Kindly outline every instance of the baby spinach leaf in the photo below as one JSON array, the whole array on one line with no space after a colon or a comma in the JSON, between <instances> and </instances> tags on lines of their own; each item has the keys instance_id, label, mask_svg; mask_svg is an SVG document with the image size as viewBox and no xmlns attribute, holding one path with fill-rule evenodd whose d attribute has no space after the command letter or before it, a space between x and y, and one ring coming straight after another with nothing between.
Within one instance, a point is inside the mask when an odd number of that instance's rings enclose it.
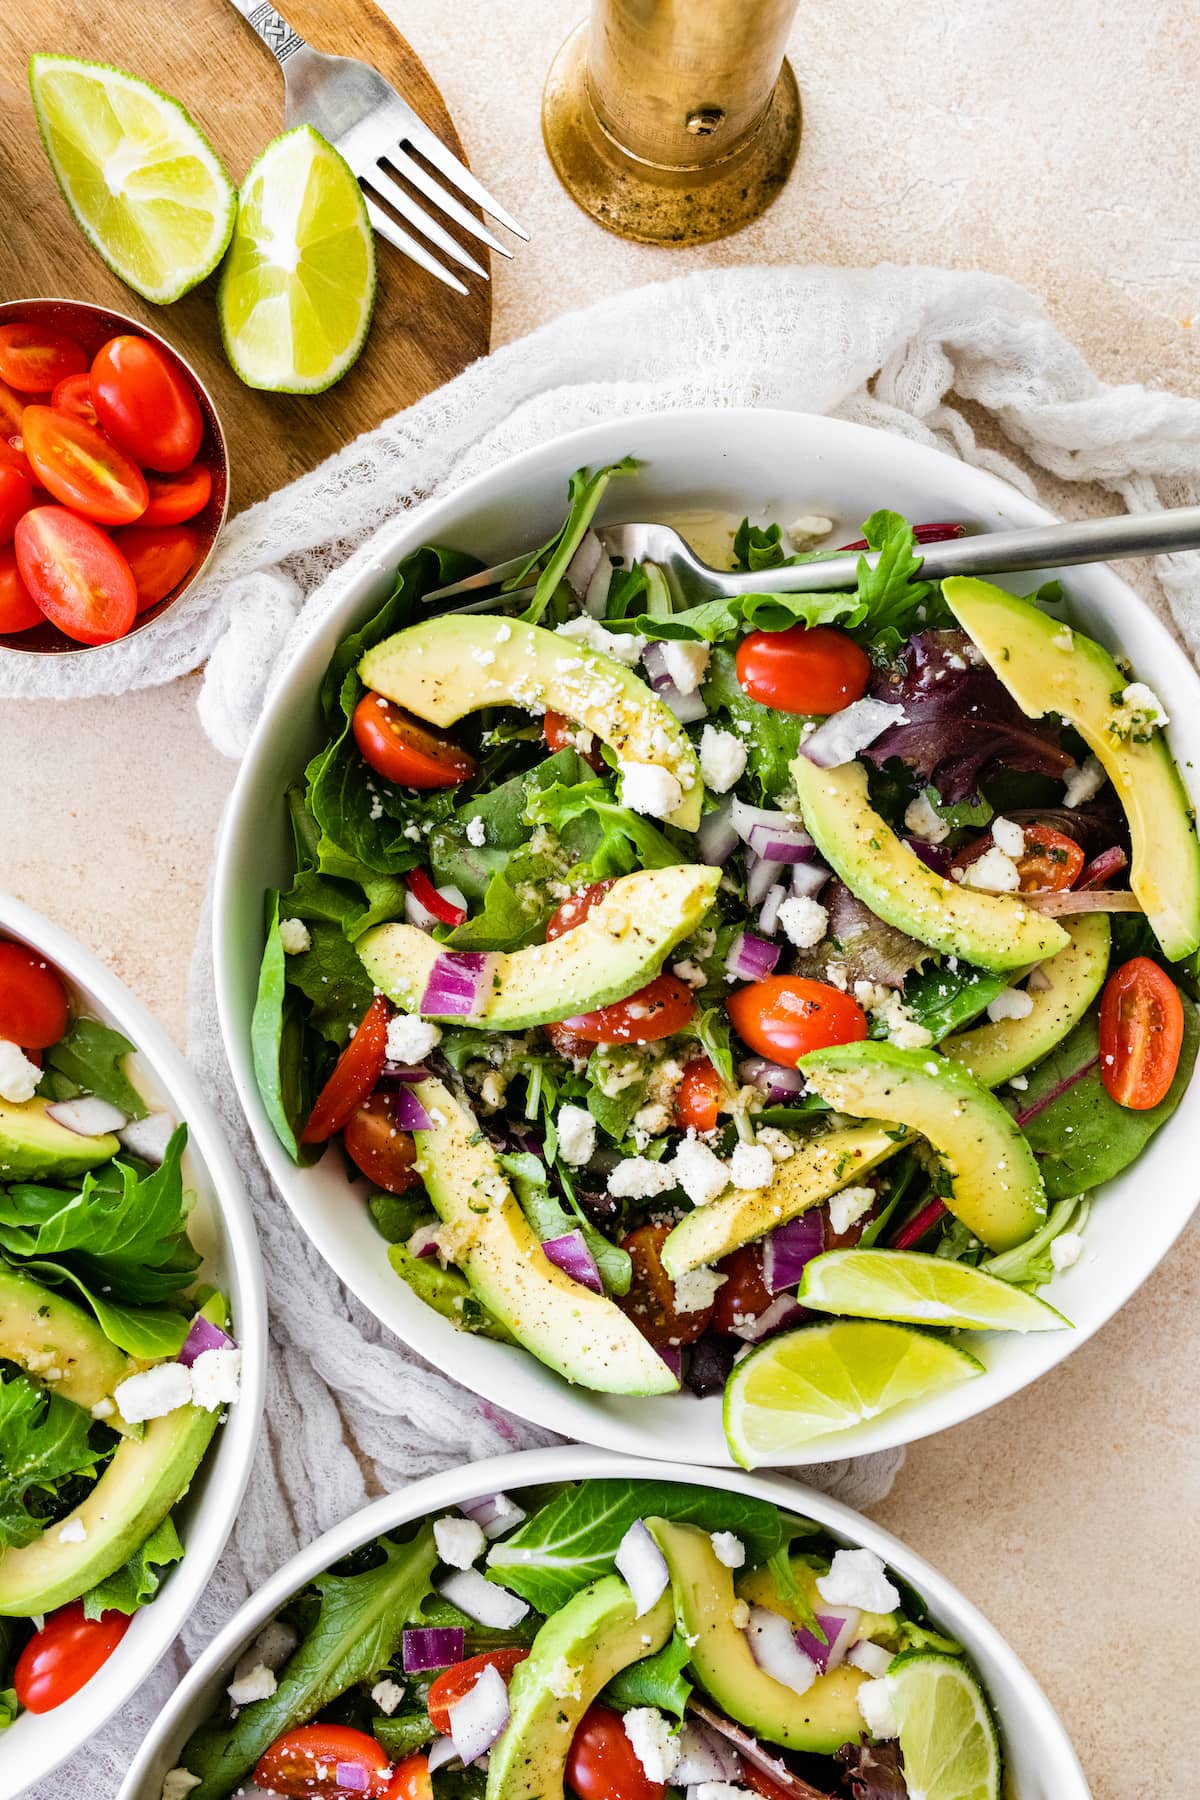
<instances>
[{"instance_id":1,"label":"baby spinach leaf","mask_svg":"<svg viewBox=\"0 0 1200 1800\"><path fill-rule=\"evenodd\" d=\"M95 1620L108 1610L131 1614L157 1596L165 1568L183 1559L184 1548L169 1514L127 1562L83 1595L84 1617Z\"/></svg>"},{"instance_id":2,"label":"baby spinach leaf","mask_svg":"<svg viewBox=\"0 0 1200 1800\"><path fill-rule=\"evenodd\" d=\"M459 1329L505 1342L513 1341L508 1331L476 1299L465 1277L454 1267L443 1268L436 1258L416 1257L408 1248L406 1243L394 1242L388 1246L388 1259L394 1271L426 1305L446 1318Z\"/></svg>"},{"instance_id":3,"label":"baby spinach leaf","mask_svg":"<svg viewBox=\"0 0 1200 1800\"><path fill-rule=\"evenodd\" d=\"M191 1317L169 1307L129 1306L114 1302L98 1291L96 1282L90 1286L64 1262L35 1260L21 1264L27 1272L48 1285L71 1284L89 1305L106 1337L129 1355L150 1361L176 1357L188 1334Z\"/></svg>"},{"instance_id":4,"label":"baby spinach leaf","mask_svg":"<svg viewBox=\"0 0 1200 1800\"><path fill-rule=\"evenodd\" d=\"M312 1028L338 1047L344 1046L372 1003L375 989L353 944L348 941L341 926L320 918L310 923L310 949L286 957L284 973L288 983L305 995L309 1002L308 1021Z\"/></svg>"},{"instance_id":5,"label":"baby spinach leaf","mask_svg":"<svg viewBox=\"0 0 1200 1800\"><path fill-rule=\"evenodd\" d=\"M598 1267L606 1292L620 1296L628 1292L632 1276L632 1263L629 1254L594 1228L581 1213L566 1210L549 1189L547 1170L538 1157L529 1152L500 1155L499 1161L507 1174L522 1210L542 1243L579 1230Z\"/></svg>"},{"instance_id":6,"label":"baby spinach leaf","mask_svg":"<svg viewBox=\"0 0 1200 1800\"><path fill-rule=\"evenodd\" d=\"M683 1722L686 1707L693 1685L683 1673L690 1660L690 1647L677 1629L663 1648L654 1655L628 1665L608 1683L601 1698L621 1708L652 1707Z\"/></svg>"},{"instance_id":7,"label":"baby spinach leaf","mask_svg":"<svg viewBox=\"0 0 1200 1800\"><path fill-rule=\"evenodd\" d=\"M425 1705L412 1710L399 1712L391 1716L377 1715L370 1721L370 1731L394 1763L401 1762L425 1748L437 1734L430 1720Z\"/></svg>"},{"instance_id":8,"label":"baby spinach leaf","mask_svg":"<svg viewBox=\"0 0 1200 1800\"><path fill-rule=\"evenodd\" d=\"M54 1392L49 1393L20 1373L0 1384L0 1550L32 1543L41 1533L45 1522L27 1506L31 1489L51 1491L61 1478L93 1469L101 1454L88 1444L92 1420L87 1412Z\"/></svg>"},{"instance_id":9,"label":"baby spinach leaf","mask_svg":"<svg viewBox=\"0 0 1200 1800\"><path fill-rule=\"evenodd\" d=\"M908 975L904 990L904 1002L917 1023L931 1032L935 1043L974 1020L1006 987L1006 979L960 961L956 970L944 962Z\"/></svg>"},{"instance_id":10,"label":"baby spinach leaf","mask_svg":"<svg viewBox=\"0 0 1200 1800\"><path fill-rule=\"evenodd\" d=\"M650 1064L625 1046L602 1047L592 1052L587 1069L588 1083L586 1106L600 1129L620 1143L629 1133L634 1116L646 1102ZM640 1073L618 1088L608 1076L614 1065L640 1064ZM604 1083L614 1091L608 1092Z\"/></svg>"},{"instance_id":11,"label":"baby spinach leaf","mask_svg":"<svg viewBox=\"0 0 1200 1800\"><path fill-rule=\"evenodd\" d=\"M301 1149L299 1128L310 1112L315 1089L310 1059L306 1054L305 1008L287 982L286 958L279 935L280 896L274 889L267 894L267 931L250 1031L252 1058L260 1097L277 1137L294 1162L314 1161L314 1151Z\"/></svg>"},{"instance_id":12,"label":"baby spinach leaf","mask_svg":"<svg viewBox=\"0 0 1200 1800\"><path fill-rule=\"evenodd\" d=\"M124 1071L124 1059L135 1047L118 1032L94 1019L83 1017L74 1021L63 1038L44 1055L49 1078L41 1087L53 1086L56 1099L69 1099L80 1093L94 1095L117 1107L133 1119L145 1118L149 1109Z\"/></svg>"}]
</instances>

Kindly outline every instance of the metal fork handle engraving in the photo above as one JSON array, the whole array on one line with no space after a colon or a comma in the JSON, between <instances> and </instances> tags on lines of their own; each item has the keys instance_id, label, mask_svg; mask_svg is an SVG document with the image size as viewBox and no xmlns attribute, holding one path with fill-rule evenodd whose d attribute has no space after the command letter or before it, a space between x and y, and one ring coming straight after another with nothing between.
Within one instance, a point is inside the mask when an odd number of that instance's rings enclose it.
<instances>
[{"instance_id":1,"label":"metal fork handle engraving","mask_svg":"<svg viewBox=\"0 0 1200 1800\"><path fill-rule=\"evenodd\" d=\"M306 41L267 0L257 3L253 0L234 0L234 4L272 53L281 67L297 51L308 47Z\"/></svg>"}]
</instances>

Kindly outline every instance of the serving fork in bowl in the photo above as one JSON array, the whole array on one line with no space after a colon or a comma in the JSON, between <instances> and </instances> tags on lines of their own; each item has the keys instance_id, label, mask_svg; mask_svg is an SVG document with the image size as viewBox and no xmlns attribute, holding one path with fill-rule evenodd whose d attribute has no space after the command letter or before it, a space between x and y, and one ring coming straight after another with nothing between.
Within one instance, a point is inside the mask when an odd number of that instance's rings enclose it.
<instances>
[{"instance_id":1,"label":"serving fork in bowl","mask_svg":"<svg viewBox=\"0 0 1200 1800\"><path fill-rule=\"evenodd\" d=\"M487 279L488 271L407 189L416 188L450 221L503 257L512 253L452 191L474 204L518 238L527 241L529 234L421 119L415 110L374 67L358 59L327 54L314 49L267 0L231 0L275 57L285 76L285 126L310 125L337 148L362 186L371 227L400 251L457 292L467 294L466 284L434 255L429 244L472 273ZM407 230L392 215L393 211L413 229Z\"/></svg>"}]
</instances>

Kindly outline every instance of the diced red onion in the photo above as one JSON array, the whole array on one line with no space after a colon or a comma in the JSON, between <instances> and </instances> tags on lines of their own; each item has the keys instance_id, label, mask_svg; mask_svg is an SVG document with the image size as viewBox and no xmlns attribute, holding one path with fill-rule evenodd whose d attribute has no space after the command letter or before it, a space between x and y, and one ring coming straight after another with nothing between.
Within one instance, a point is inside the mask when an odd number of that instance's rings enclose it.
<instances>
[{"instance_id":1,"label":"diced red onion","mask_svg":"<svg viewBox=\"0 0 1200 1800\"><path fill-rule=\"evenodd\" d=\"M860 1613L858 1608L840 1608L816 1613L817 1621L825 1634L826 1642L822 1643L807 1627L796 1631L796 1640L799 1647L816 1665L821 1675L839 1666L844 1660L858 1627Z\"/></svg>"},{"instance_id":2,"label":"diced red onion","mask_svg":"<svg viewBox=\"0 0 1200 1800\"><path fill-rule=\"evenodd\" d=\"M360 1762L338 1762L335 1766L335 1783L338 1789L345 1792L367 1792L370 1784L370 1775L365 1765Z\"/></svg>"},{"instance_id":3,"label":"diced red onion","mask_svg":"<svg viewBox=\"0 0 1200 1800\"><path fill-rule=\"evenodd\" d=\"M603 1293L603 1285L596 1262L580 1230L576 1229L541 1243L546 1258L574 1281L596 1293Z\"/></svg>"},{"instance_id":4,"label":"diced red onion","mask_svg":"<svg viewBox=\"0 0 1200 1800\"><path fill-rule=\"evenodd\" d=\"M494 1664L485 1664L471 1687L462 1697L447 1708L451 1737L460 1759L465 1766L470 1766L491 1747L509 1722L510 1710L507 1688L503 1677Z\"/></svg>"},{"instance_id":5,"label":"diced red onion","mask_svg":"<svg viewBox=\"0 0 1200 1800\"><path fill-rule=\"evenodd\" d=\"M886 731L908 721L902 705L866 697L829 716L800 746L801 754L819 767L833 769L851 761Z\"/></svg>"},{"instance_id":6,"label":"diced red onion","mask_svg":"<svg viewBox=\"0 0 1200 1800\"><path fill-rule=\"evenodd\" d=\"M752 825L747 838L748 847L765 860L783 863L790 863L802 860L815 851L813 839L798 825L785 819L781 825L772 826L759 822Z\"/></svg>"},{"instance_id":7,"label":"diced red onion","mask_svg":"<svg viewBox=\"0 0 1200 1800\"><path fill-rule=\"evenodd\" d=\"M469 1017L477 1010L480 997L489 977L491 954L486 952L449 952L440 953L434 963L419 1009L423 1015L442 1017Z\"/></svg>"},{"instance_id":8,"label":"diced red onion","mask_svg":"<svg viewBox=\"0 0 1200 1800\"><path fill-rule=\"evenodd\" d=\"M590 527L584 534L564 573L564 579L576 597L582 599L586 593L592 578L600 564L607 561L599 537Z\"/></svg>"},{"instance_id":9,"label":"diced red onion","mask_svg":"<svg viewBox=\"0 0 1200 1800\"><path fill-rule=\"evenodd\" d=\"M428 1078L429 1072L427 1068L419 1066L405 1065L388 1061L384 1065L381 1077L392 1081L410 1083Z\"/></svg>"},{"instance_id":10,"label":"diced red onion","mask_svg":"<svg viewBox=\"0 0 1200 1800\"><path fill-rule=\"evenodd\" d=\"M219 1327L198 1313L193 1320L177 1358L179 1362L190 1368L198 1357L206 1351L236 1348L235 1340Z\"/></svg>"},{"instance_id":11,"label":"diced red onion","mask_svg":"<svg viewBox=\"0 0 1200 1800\"><path fill-rule=\"evenodd\" d=\"M763 826L772 831L778 830L789 832L797 822L780 809L756 807L735 797L731 806L731 817L739 836L745 842L749 843L752 830L757 826Z\"/></svg>"},{"instance_id":12,"label":"diced red onion","mask_svg":"<svg viewBox=\"0 0 1200 1800\"><path fill-rule=\"evenodd\" d=\"M815 859L793 864L791 871L791 891L794 896L815 898L832 875L832 870L824 863Z\"/></svg>"},{"instance_id":13,"label":"diced red onion","mask_svg":"<svg viewBox=\"0 0 1200 1800\"><path fill-rule=\"evenodd\" d=\"M615 1555L615 1566L629 1587L635 1603L636 1614L639 1618L649 1611L666 1589L670 1578L665 1558L643 1521L639 1519L630 1526L622 1538Z\"/></svg>"},{"instance_id":14,"label":"diced red onion","mask_svg":"<svg viewBox=\"0 0 1200 1800\"><path fill-rule=\"evenodd\" d=\"M762 980L773 971L781 953L780 946L752 933L743 931L738 933L732 941L726 961L726 972L736 979L748 981Z\"/></svg>"},{"instance_id":15,"label":"diced red onion","mask_svg":"<svg viewBox=\"0 0 1200 1800\"><path fill-rule=\"evenodd\" d=\"M154 1165L161 1165L176 1127L172 1115L166 1111L153 1112L144 1119L128 1121L117 1133L124 1148L141 1160Z\"/></svg>"},{"instance_id":16,"label":"diced red onion","mask_svg":"<svg viewBox=\"0 0 1200 1800\"><path fill-rule=\"evenodd\" d=\"M1047 972L1044 965L1039 964L1031 970L1025 984L1027 990L1032 993L1048 991L1053 986L1051 978Z\"/></svg>"},{"instance_id":17,"label":"diced red onion","mask_svg":"<svg viewBox=\"0 0 1200 1800\"><path fill-rule=\"evenodd\" d=\"M471 1619L491 1629L511 1629L530 1611L528 1605L511 1593L486 1579L478 1570L469 1569L454 1572L440 1583L439 1591Z\"/></svg>"},{"instance_id":18,"label":"diced red onion","mask_svg":"<svg viewBox=\"0 0 1200 1800\"><path fill-rule=\"evenodd\" d=\"M1022 901L1039 912L1050 917L1091 912L1120 913L1143 911L1141 904L1133 894L1126 890L1108 890L1092 888L1084 891L1075 890L1022 894Z\"/></svg>"},{"instance_id":19,"label":"diced red onion","mask_svg":"<svg viewBox=\"0 0 1200 1800\"><path fill-rule=\"evenodd\" d=\"M762 1057L745 1058L740 1064L738 1072L741 1082L758 1087L771 1102L778 1102L803 1093L807 1085L805 1076L797 1069L775 1064Z\"/></svg>"},{"instance_id":20,"label":"diced red onion","mask_svg":"<svg viewBox=\"0 0 1200 1800\"><path fill-rule=\"evenodd\" d=\"M439 1225L431 1224L418 1227L408 1239L406 1246L412 1256L421 1259L429 1258L439 1255L440 1249Z\"/></svg>"},{"instance_id":21,"label":"diced red onion","mask_svg":"<svg viewBox=\"0 0 1200 1800\"><path fill-rule=\"evenodd\" d=\"M675 1345L655 1345L655 1350L678 1382L682 1382L683 1358L682 1347Z\"/></svg>"},{"instance_id":22,"label":"diced red onion","mask_svg":"<svg viewBox=\"0 0 1200 1800\"><path fill-rule=\"evenodd\" d=\"M759 930L768 936L774 936L778 925L779 909L787 894L787 888L778 883L769 888L757 921Z\"/></svg>"},{"instance_id":23,"label":"diced red onion","mask_svg":"<svg viewBox=\"0 0 1200 1800\"><path fill-rule=\"evenodd\" d=\"M708 709L699 688L689 694L683 694L672 681L668 680L664 685L657 689L658 698L681 724L691 724L707 717Z\"/></svg>"},{"instance_id":24,"label":"diced red onion","mask_svg":"<svg viewBox=\"0 0 1200 1800\"><path fill-rule=\"evenodd\" d=\"M396 1124L402 1131L429 1131L433 1129L433 1121L411 1087L400 1083L395 1092L393 1105Z\"/></svg>"},{"instance_id":25,"label":"diced red onion","mask_svg":"<svg viewBox=\"0 0 1200 1800\"><path fill-rule=\"evenodd\" d=\"M909 836L902 840L916 857L935 873L944 877L949 875L951 866L951 855L944 845L934 844L917 837Z\"/></svg>"},{"instance_id":26,"label":"diced red onion","mask_svg":"<svg viewBox=\"0 0 1200 1800\"><path fill-rule=\"evenodd\" d=\"M457 1749L451 1736L436 1736L425 1752L427 1768L431 1775L452 1762L459 1760Z\"/></svg>"},{"instance_id":27,"label":"diced red onion","mask_svg":"<svg viewBox=\"0 0 1200 1800\"><path fill-rule=\"evenodd\" d=\"M763 1280L769 1292L777 1294L797 1286L809 1261L824 1251L824 1216L821 1210L812 1208L770 1232L763 1241Z\"/></svg>"},{"instance_id":28,"label":"diced red onion","mask_svg":"<svg viewBox=\"0 0 1200 1800\"><path fill-rule=\"evenodd\" d=\"M1074 886L1074 892L1102 885L1108 880L1125 869L1128 864L1128 858L1121 846L1113 846L1098 855L1085 866Z\"/></svg>"},{"instance_id":29,"label":"diced red onion","mask_svg":"<svg viewBox=\"0 0 1200 1800\"><path fill-rule=\"evenodd\" d=\"M646 644L641 656L641 660L648 676L650 685L655 692L659 692L666 686L673 683L667 666L664 646L660 640L652 640Z\"/></svg>"},{"instance_id":30,"label":"diced red onion","mask_svg":"<svg viewBox=\"0 0 1200 1800\"><path fill-rule=\"evenodd\" d=\"M516 1526L527 1516L525 1510L503 1492L460 1503L462 1513L479 1525L487 1540L495 1539Z\"/></svg>"},{"instance_id":31,"label":"diced red onion","mask_svg":"<svg viewBox=\"0 0 1200 1800\"><path fill-rule=\"evenodd\" d=\"M730 804L727 802L702 817L697 832L700 860L708 866L723 867L740 840L732 821Z\"/></svg>"},{"instance_id":32,"label":"diced red onion","mask_svg":"<svg viewBox=\"0 0 1200 1800\"><path fill-rule=\"evenodd\" d=\"M402 1667L407 1674L445 1668L462 1661L464 1657L465 1633L463 1627L428 1627L404 1629L402 1640Z\"/></svg>"},{"instance_id":33,"label":"diced red onion","mask_svg":"<svg viewBox=\"0 0 1200 1800\"><path fill-rule=\"evenodd\" d=\"M83 1096L68 1101L52 1103L46 1107L47 1114L66 1130L82 1136L98 1136L122 1131L129 1123L128 1115L119 1108L96 1096Z\"/></svg>"},{"instance_id":34,"label":"diced red onion","mask_svg":"<svg viewBox=\"0 0 1200 1800\"><path fill-rule=\"evenodd\" d=\"M751 1610L746 1636L754 1660L763 1671L798 1695L805 1694L817 1678L817 1665L798 1645L793 1625L781 1615L761 1606L753 1606Z\"/></svg>"},{"instance_id":35,"label":"diced red onion","mask_svg":"<svg viewBox=\"0 0 1200 1800\"><path fill-rule=\"evenodd\" d=\"M723 1737L709 1726L688 1721L683 1726L678 1738L682 1754L671 1775L672 1786L687 1787L704 1782L737 1782L741 1774L741 1760L737 1753Z\"/></svg>"},{"instance_id":36,"label":"diced red onion","mask_svg":"<svg viewBox=\"0 0 1200 1800\"><path fill-rule=\"evenodd\" d=\"M735 1327L733 1334L747 1342L758 1342L775 1331L797 1321L804 1316L804 1310L791 1293L779 1293L765 1311L756 1318L746 1320Z\"/></svg>"},{"instance_id":37,"label":"diced red onion","mask_svg":"<svg viewBox=\"0 0 1200 1800\"><path fill-rule=\"evenodd\" d=\"M747 849L746 858L747 882L747 904L753 908L759 906L764 900L771 886L777 883L786 870L786 864L763 860Z\"/></svg>"}]
</instances>

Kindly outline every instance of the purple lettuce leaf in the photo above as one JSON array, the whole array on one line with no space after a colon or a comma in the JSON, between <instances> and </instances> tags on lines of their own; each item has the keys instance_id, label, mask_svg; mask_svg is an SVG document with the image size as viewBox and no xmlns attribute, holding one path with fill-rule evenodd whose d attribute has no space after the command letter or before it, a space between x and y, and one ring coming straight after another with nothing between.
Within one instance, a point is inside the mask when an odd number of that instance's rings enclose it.
<instances>
[{"instance_id":1,"label":"purple lettuce leaf","mask_svg":"<svg viewBox=\"0 0 1200 1800\"><path fill-rule=\"evenodd\" d=\"M865 1742L843 1745L835 1754L835 1759L843 1768L839 1790L849 1800L907 1800L908 1790L902 1770L902 1757L898 1742L890 1741L873 1746Z\"/></svg>"},{"instance_id":2,"label":"purple lettuce leaf","mask_svg":"<svg viewBox=\"0 0 1200 1800\"><path fill-rule=\"evenodd\" d=\"M820 896L828 912L828 934L817 947L794 958L793 972L825 981L828 963L835 962L843 971L850 989L856 981L865 980L898 990L903 988L907 975L930 958L931 950L881 919L842 882L835 878L827 883Z\"/></svg>"}]
</instances>

